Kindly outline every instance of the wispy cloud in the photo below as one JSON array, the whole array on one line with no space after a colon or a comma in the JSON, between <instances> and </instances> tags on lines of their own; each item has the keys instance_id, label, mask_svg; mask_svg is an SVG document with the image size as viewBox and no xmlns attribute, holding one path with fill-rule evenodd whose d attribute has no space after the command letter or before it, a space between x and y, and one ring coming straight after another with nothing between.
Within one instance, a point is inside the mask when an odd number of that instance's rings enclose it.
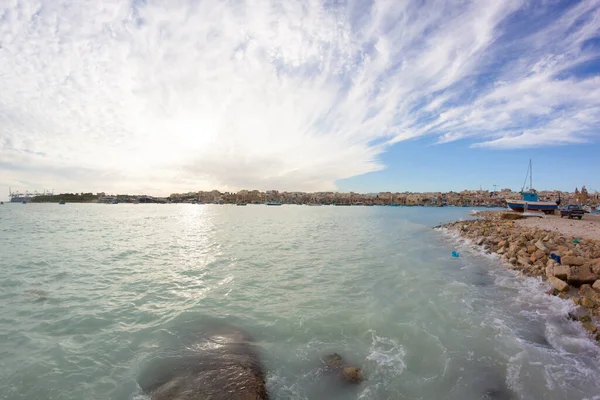
<instances>
[{"instance_id":1,"label":"wispy cloud","mask_svg":"<svg viewBox=\"0 0 600 400\"><path fill-rule=\"evenodd\" d=\"M66 190L126 189L159 192L207 187L317 190L334 189L336 180L384 168L377 157L392 144L427 135L442 143L465 139L465 145L504 148L556 145L597 140L600 120L600 37L600 3L596 1L575 2L477 1L451 2L347 1L132 1L9 1L0 2L0 155L9 184L37 170L39 184L49 187L59 179Z\"/></svg>"}]
</instances>

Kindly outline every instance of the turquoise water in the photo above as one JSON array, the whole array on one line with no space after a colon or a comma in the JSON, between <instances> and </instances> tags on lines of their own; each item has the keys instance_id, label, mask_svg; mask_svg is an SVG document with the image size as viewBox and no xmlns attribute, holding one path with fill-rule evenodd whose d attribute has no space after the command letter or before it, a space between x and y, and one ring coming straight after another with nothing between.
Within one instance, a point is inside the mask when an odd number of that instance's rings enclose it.
<instances>
[{"instance_id":1,"label":"turquoise water","mask_svg":"<svg viewBox=\"0 0 600 400\"><path fill-rule=\"evenodd\" d=\"M580 399L600 393L600 353L578 324L565 319L572 303L542 294L548 286L534 279L517 277L492 256L478 253L462 240L431 226L469 216L466 208L351 207L171 205L5 204L0 207L0 398L11 399L144 399L138 383L151 377L167 358L171 364L204 333L219 324L235 325L249 332L257 341L266 374L269 393L273 399ZM368 379L357 387L342 389L329 383L319 358L334 351L362 369ZM449 256L454 248L462 252L458 260Z\"/></svg>"}]
</instances>

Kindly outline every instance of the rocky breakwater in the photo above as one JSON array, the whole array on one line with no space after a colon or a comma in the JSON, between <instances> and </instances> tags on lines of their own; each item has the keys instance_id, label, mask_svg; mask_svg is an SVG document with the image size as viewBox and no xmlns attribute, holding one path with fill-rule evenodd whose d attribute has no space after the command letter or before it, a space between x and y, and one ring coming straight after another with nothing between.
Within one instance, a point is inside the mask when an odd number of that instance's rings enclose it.
<instances>
[{"instance_id":1,"label":"rocky breakwater","mask_svg":"<svg viewBox=\"0 0 600 400\"><path fill-rule=\"evenodd\" d=\"M505 263L506 267L518 271L524 275L545 278L552 287L549 294L572 300L578 306L570 317L582 322L584 326L596 340L600 340L600 269L600 241L570 237L559 232L518 226L514 221L522 217L518 214L512 213L484 212L477 215L481 218L477 220L455 222L441 226L457 232L462 236L471 240L477 245L483 247L486 251L498 254Z\"/></svg>"}]
</instances>

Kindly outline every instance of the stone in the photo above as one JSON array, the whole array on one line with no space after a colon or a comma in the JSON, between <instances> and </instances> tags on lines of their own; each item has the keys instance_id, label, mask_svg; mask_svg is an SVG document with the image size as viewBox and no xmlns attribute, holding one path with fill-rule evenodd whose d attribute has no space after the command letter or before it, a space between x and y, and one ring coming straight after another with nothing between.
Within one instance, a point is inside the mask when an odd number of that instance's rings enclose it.
<instances>
[{"instance_id":1,"label":"stone","mask_svg":"<svg viewBox=\"0 0 600 400\"><path fill-rule=\"evenodd\" d=\"M480 237L476 242L477 245L481 246L484 242L484 238L482 237Z\"/></svg>"},{"instance_id":2,"label":"stone","mask_svg":"<svg viewBox=\"0 0 600 400\"><path fill-rule=\"evenodd\" d=\"M561 257L561 264L572 266L581 266L585 263L585 259L581 257L573 256L566 255L566 256Z\"/></svg>"},{"instance_id":3,"label":"stone","mask_svg":"<svg viewBox=\"0 0 600 400\"><path fill-rule=\"evenodd\" d=\"M507 242L506 240L501 240L498 242L498 246L502 248L506 246Z\"/></svg>"},{"instance_id":4,"label":"stone","mask_svg":"<svg viewBox=\"0 0 600 400\"><path fill-rule=\"evenodd\" d=\"M554 263L553 272L554 276L562 280L566 280L567 279L568 271L568 267Z\"/></svg>"},{"instance_id":5,"label":"stone","mask_svg":"<svg viewBox=\"0 0 600 400\"><path fill-rule=\"evenodd\" d=\"M534 254L536 255L536 259L540 259L542 258L547 254L543 251L538 249Z\"/></svg>"},{"instance_id":6,"label":"stone","mask_svg":"<svg viewBox=\"0 0 600 400\"><path fill-rule=\"evenodd\" d=\"M342 359L340 355L336 353L332 353L334 354L329 355L324 358L325 364L326 362L327 367L332 368L337 368L341 367L342 363Z\"/></svg>"},{"instance_id":7,"label":"stone","mask_svg":"<svg viewBox=\"0 0 600 400\"><path fill-rule=\"evenodd\" d=\"M588 331L593 334L595 334L598 330L598 329L593 323L588 321L589 322L583 322L583 327Z\"/></svg>"},{"instance_id":8,"label":"stone","mask_svg":"<svg viewBox=\"0 0 600 400\"><path fill-rule=\"evenodd\" d=\"M546 278L547 277L554 277L554 266L552 265L547 265L545 269Z\"/></svg>"},{"instance_id":9,"label":"stone","mask_svg":"<svg viewBox=\"0 0 600 400\"><path fill-rule=\"evenodd\" d=\"M527 252L530 254L534 254L537 249L534 245L530 245L528 246L527 247Z\"/></svg>"},{"instance_id":10,"label":"stone","mask_svg":"<svg viewBox=\"0 0 600 400\"><path fill-rule=\"evenodd\" d=\"M535 243L535 247L539 250L546 254L546 253L550 253L549 252L545 244L540 240L539 240Z\"/></svg>"},{"instance_id":11,"label":"stone","mask_svg":"<svg viewBox=\"0 0 600 400\"><path fill-rule=\"evenodd\" d=\"M548 282L557 290L560 292L564 292L569 289L569 285L565 282L553 276L552 276L548 278Z\"/></svg>"},{"instance_id":12,"label":"stone","mask_svg":"<svg viewBox=\"0 0 600 400\"><path fill-rule=\"evenodd\" d=\"M362 382L364 379L361 369L350 365L346 365L344 361L340 355L336 353L327 356L322 360L326 362L327 371L334 372L338 375L341 380L345 382L354 384Z\"/></svg>"},{"instance_id":13,"label":"stone","mask_svg":"<svg viewBox=\"0 0 600 400\"><path fill-rule=\"evenodd\" d=\"M567 282L575 286L579 286L584 284L593 283L596 281L597 276L593 273L589 267L579 266L572 266L568 268L567 275Z\"/></svg>"},{"instance_id":14,"label":"stone","mask_svg":"<svg viewBox=\"0 0 600 400\"><path fill-rule=\"evenodd\" d=\"M361 372L361 369L355 367L347 366L342 369L342 373L341 376L342 380L343 380L350 383L359 383L363 381L364 379Z\"/></svg>"},{"instance_id":15,"label":"stone","mask_svg":"<svg viewBox=\"0 0 600 400\"><path fill-rule=\"evenodd\" d=\"M600 280L596 280L592 286L593 290L594 288L595 290L600 292Z\"/></svg>"},{"instance_id":16,"label":"stone","mask_svg":"<svg viewBox=\"0 0 600 400\"><path fill-rule=\"evenodd\" d=\"M158 364L154 373L144 374L138 379L138 383L144 392L148 394L152 400L197 399L242 399L265 400L269 398L266 388L264 375L258 355L249 336L241 331L227 327L219 332L202 338L198 345L199 351L193 356L186 356L181 366L175 366L171 364L163 365Z\"/></svg>"},{"instance_id":17,"label":"stone","mask_svg":"<svg viewBox=\"0 0 600 400\"><path fill-rule=\"evenodd\" d=\"M524 267L528 267L531 264L529 259L522 257L518 257L518 263Z\"/></svg>"},{"instance_id":18,"label":"stone","mask_svg":"<svg viewBox=\"0 0 600 400\"><path fill-rule=\"evenodd\" d=\"M585 297L583 297L580 302L582 306L588 308L592 308L594 307L594 303L589 299Z\"/></svg>"},{"instance_id":19,"label":"stone","mask_svg":"<svg viewBox=\"0 0 600 400\"><path fill-rule=\"evenodd\" d=\"M588 305L590 301L593 305L600 305L600 293L591 288L591 286L587 284L583 284L585 285L582 285L579 291L579 295L583 297L582 301L582 305L583 305L589 308L589 306L583 303L584 301L589 300Z\"/></svg>"}]
</instances>

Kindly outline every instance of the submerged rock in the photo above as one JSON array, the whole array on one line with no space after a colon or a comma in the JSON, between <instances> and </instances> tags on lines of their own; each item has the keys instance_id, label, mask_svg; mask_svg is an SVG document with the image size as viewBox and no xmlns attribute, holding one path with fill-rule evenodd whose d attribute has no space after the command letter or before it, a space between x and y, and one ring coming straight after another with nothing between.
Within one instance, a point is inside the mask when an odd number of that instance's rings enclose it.
<instances>
[{"instance_id":1,"label":"submerged rock","mask_svg":"<svg viewBox=\"0 0 600 400\"><path fill-rule=\"evenodd\" d=\"M202 399L223 400L233 399L246 400L268 400L264 376L258 357L251 340L244 332L233 330L207 336L198 342L195 347L195 354L183 357L178 365L177 360L170 360L170 368L159 367L160 376L153 378L146 382L139 382L142 389L149 394L152 400L198 400Z\"/></svg>"},{"instance_id":2,"label":"submerged rock","mask_svg":"<svg viewBox=\"0 0 600 400\"><path fill-rule=\"evenodd\" d=\"M353 384L357 384L363 381L364 377L361 369L350 365L347 365L339 354L334 353L324 357L323 361L324 361L328 370L335 373L339 377L341 381Z\"/></svg>"}]
</instances>

